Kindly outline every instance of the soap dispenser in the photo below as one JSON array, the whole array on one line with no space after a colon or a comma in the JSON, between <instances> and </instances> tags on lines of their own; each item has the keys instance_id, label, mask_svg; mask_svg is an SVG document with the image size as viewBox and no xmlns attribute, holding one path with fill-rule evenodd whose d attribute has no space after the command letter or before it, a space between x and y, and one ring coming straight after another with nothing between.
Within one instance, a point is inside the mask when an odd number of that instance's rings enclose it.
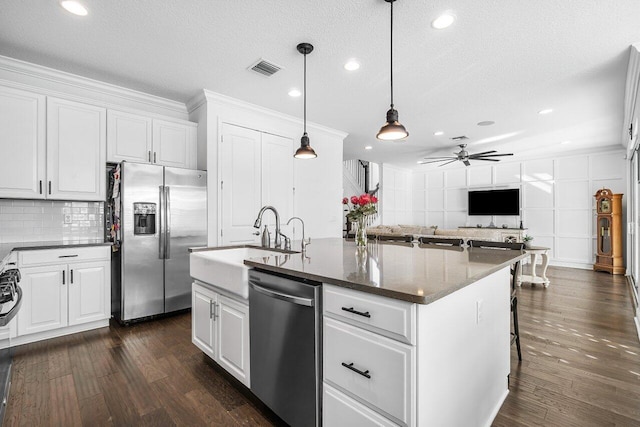
<instances>
[{"instance_id":1,"label":"soap dispenser","mask_svg":"<svg viewBox=\"0 0 640 427\"><path fill-rule=\"evenodd\" d=\"M262 247L266 247L269 248L270 246L270 242L271 238L270 233L268 229L267 225L265 225L263 230L262 235L261 243Z\"/></svg>"}]
</instances>

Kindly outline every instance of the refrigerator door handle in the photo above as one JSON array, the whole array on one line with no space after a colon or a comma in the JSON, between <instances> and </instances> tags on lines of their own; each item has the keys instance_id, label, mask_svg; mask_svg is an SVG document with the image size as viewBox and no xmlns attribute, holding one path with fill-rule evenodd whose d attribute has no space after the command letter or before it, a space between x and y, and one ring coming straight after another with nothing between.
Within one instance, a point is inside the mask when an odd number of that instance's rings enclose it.
<instances>
[{"instance_id":1,"label":"refrigerator door handle","mask_svg":"<svg viewBox=\"0 0 640 427\"><path fill-rule=\"evenodd\" d=\"M166 229L165 236L165 259L170 259L171 257L170 253L171 245L171 220L170 187L166 185L165 190L165 225Z\"/></svg>"},{"instance_id":2,"label":"refrigerator door handle","mask_svg":"<svg viewBox=\"0 0 640 427\"><path fill-rule=\"evenodd\" d=\"M160 184L159 189L159 205L160 203L159 210L159 242L158 259L164 259L165 254L164 251L165 247L164 218L164 204L165 206L164 199L164 186Z\"/></svg>"}]
</instances>

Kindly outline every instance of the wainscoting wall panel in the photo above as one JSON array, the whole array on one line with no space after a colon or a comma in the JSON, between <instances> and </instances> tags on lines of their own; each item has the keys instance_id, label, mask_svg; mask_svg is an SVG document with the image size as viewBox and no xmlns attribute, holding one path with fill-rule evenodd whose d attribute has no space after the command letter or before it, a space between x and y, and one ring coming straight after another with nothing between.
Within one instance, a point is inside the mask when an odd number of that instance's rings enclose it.
<instances>
[{"instance_id":1,"label":"wainscoting wall panel","mask_svg":"<svg viewBox=\"0 0 640 427\"><path fill-rule=\"evenodd\" d=\"M499 164L489 165L474 163L469 168L462 165L451 165L441 168L432 165L419 167L405 173L411 173L412 218L415 225L436 225L441 228L456 228L460 226L488 225L491 220L498 226L518 227L521 219L529 235L534 236L534 245L550 247L551 264L583 268L591 268L595 258L595 204L593 196L597 190L603 187L609 188L615 193L625 193L627 183L624 154L624 150L611 149L577 154L560 155L520 160L503 160ZM505 188L521 188L521 216L493 217L467 216L467 194L469 190ZM393 168L394 178L403 174L399 168ZM626 212L627 194L623 198L623 212ZM397 181L394 185L394 193L399 194ZM403 210L397 207L394 212ZM384 224L391 224L385 219Z\"/></svg>"}]
</instances>

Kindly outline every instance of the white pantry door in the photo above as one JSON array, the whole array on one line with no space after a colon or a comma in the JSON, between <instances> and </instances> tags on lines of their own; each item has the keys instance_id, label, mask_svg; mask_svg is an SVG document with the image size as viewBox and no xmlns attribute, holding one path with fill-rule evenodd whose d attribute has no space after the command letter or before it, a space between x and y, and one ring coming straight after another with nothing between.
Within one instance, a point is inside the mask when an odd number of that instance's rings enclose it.
<instances>
[{"instance_id":1,"label":"white pantry door","mask_svg":"<svg viewBox=\"0 0 640 427\"><path fill-rule=\"evenodd\" d=\"M264 133L262 135L262 204L274 206L279 212L282 224L294 215L294 202L293 197L294 193L293 166L293 142L290 138ZM271 215L267 223L271 224L275 223Z\"/></svg>"},{"instance_id":2,"label":"white pantry door","mask_svg":"<svg viewBox=\"0 0 640 427\"><path fill-rule=\"evenodd\" d=\"M222 130L222 138L220 146L220 160L221 180L220 184L221 216L221 233L220 238L223 245L251 243L257 242L256 230L253 226L262 205L261 198L261 133L257 131L224 123Z\"/></svg>"}]
</instances>

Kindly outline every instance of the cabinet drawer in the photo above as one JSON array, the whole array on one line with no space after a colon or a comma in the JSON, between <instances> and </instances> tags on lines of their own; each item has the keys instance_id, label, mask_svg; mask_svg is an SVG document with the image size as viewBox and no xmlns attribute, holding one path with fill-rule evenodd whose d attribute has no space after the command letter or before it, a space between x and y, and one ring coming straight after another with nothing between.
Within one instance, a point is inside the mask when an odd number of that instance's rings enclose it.
<instances>
[{"instance_id":1,"label":"cabinet drawer","mask_svg":"<svg viewBox=\"0 0 640 427\"><path fill-rule=\"evenodd\" d=\"M415 348L329 318L324 318L323 341L324 345L323 358L324 379L348 393L367 405L376 408L404 425L412 425L415 390Z\"/></svg>"},{"instance_id":2,"label":"cabinet drawer","mask_svg":"<svg viewBox=\"0 0 640 427\"><path fill-rule=\"evenodd\" d=\"M323 411L322 415L323 421L323 425L327 427L335 427L370 426L393 427L398 425L384 417L325 383L323 385Z\"/></svg>"},{"instance_id":3,"label":"cabinet drawer","mask_svg":"<svg viewBox=\"0 0 640 427\"><path fill-rule=\"evenodd\" d=\"M93 247L75 247L56 249L30 250L24 251L20 251L18 257L19 267L38 265L67 263L99 260L110 261L110 246L95 246Z\"/></svg>"},{"instance_id":4,"label":"cabinet drawer","mask_svg":"<svg viewBox=\"0 0 640 427\"><path fill-rule=\"evenodd\" d=\"M415 323L416 313L415 304L330 285L323 285L323 306L324 313L343 320L355 325L403 342L415 344Z\"/></svg>"}]
</instances>

